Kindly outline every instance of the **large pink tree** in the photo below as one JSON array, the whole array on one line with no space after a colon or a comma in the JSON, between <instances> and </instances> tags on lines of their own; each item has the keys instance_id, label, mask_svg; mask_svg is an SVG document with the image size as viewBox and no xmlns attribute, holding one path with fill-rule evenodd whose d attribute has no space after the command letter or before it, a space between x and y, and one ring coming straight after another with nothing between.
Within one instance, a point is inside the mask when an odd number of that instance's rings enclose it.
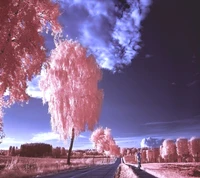
<instances>
[{"instance_id":1,"label":"large pink tree","mask_svg":"<svg viewBox=\"0 0 200 178\"><path fill-rule=\"evenodd\" d=\"M93 143L95 148L96 148L99 153L105 153L107 155L112 155L116 156L120 155L120 147L116 145L116 143L111 134L111 129L107 128L103 129L101 126L94 131L93 132L90 139Z\"/></svg>"},{"instance_id":2,"label":"large pink tree","mask_svg":"<svg viewBox=\"0 0 200 178\"><path fill-rule=\"evenodd\" d=\"M98 81L101 79L102 75L101 71L94 58L93 55L87 56L87 50L77 42L69 40L65 40L63 41L59 41L55 49L51 51L50 59L49 60L49 64L46 70L42 75L40 83L40 87L43 94L43 103L48 102L48 110L51 115L51 124L53 131L60 134L61 139L65 140L71 137L71 142L68 155L68 164L70 164L70 156L73 144L74 137L78 136L82 131L83 133L86 129L93 130L98 121L103 97L103 91L98 89Z\"/></svg>"},{"instance_id":3,"label":"large pink tree","mask_svg":"<svg viewBox=\"0 0 200 178\"><path fill-rule=\"evenodd\" d=\"M44 43L44 39L41 33L45 30L52 30L53 36L61 32L61 27L58 22L57 19L60 13L58 5L49 0L0 0L0 123L2 123L3 111L3 107L6 107L15 102L19 100L19 102L28 100L28 95L26 94L27 82L31 80L34 75L40 74L41 68L43 64L46 60L46 52ZM10 92L9 93L9 97L4 97L6 91Z\"/></svg>"}]
</instances>

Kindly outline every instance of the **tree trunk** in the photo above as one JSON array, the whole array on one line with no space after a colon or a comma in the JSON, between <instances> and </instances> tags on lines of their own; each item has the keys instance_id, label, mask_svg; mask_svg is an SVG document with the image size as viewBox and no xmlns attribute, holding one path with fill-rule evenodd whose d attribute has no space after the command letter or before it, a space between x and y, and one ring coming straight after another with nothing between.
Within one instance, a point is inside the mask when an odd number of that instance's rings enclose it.
<instances>
[{"instance_id":1,"label":"tree trunk","mask_svg":"<svg viewBox=\"0 0 200 178\"><path fill-rule=\"evenodd\" d=\"M74 132L74 128L72 128L72 135L69 149L67 159L67 164L70 165L70 158L73 145L74 139L74 135L75 137Z\"/></svg>"}]
</instances>

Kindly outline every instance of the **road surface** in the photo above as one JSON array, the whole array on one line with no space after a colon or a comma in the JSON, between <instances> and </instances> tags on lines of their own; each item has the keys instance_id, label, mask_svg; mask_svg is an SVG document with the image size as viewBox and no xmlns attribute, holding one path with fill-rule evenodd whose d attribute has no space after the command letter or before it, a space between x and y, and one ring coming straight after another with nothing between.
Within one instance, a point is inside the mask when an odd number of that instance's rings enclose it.
<instances>
[{"instance_id":1,"label":"road surface","mask_svg":"<svg viewBox=\"0 0 200 178\"><path fill-rule=\"evenodd\" d=\"M101 165L93 166L92 167L75 170L70 171L70 170L62 172L57 174L45 176L41 176L40 178L114 178L115 173L117 169L117 168L121 162L121 160L119 157L114 164Z\"/></svg>"}]
</instances>

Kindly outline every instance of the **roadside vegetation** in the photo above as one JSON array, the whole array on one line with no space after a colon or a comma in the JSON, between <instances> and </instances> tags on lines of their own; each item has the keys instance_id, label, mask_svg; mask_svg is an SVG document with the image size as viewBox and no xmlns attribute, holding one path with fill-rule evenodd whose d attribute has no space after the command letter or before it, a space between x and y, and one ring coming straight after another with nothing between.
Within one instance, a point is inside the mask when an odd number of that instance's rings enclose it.
<instances>
[{"instance_id":1,"label":"roadside vegetation","mask_svg":"<svg viewBox=\"0 0 200 178\"><path fill-rule=\"evenodd\" d=\"M113 163L115 160L115 158L105 157L96 156L83 158L74 158L72 157L70 166L67 163L67 159L65 158L39 158L21 157L17 156L13 157L7 156L1 156L0 159L0 168L1 166L0 174L0 178L6 178L4 177L15 178L24 178L35 177L38 175L44 175L52 173L56 173L61 171L68 170L78 169L91 166L93 165L106 164Z\"/></svg>"}]
</instances>

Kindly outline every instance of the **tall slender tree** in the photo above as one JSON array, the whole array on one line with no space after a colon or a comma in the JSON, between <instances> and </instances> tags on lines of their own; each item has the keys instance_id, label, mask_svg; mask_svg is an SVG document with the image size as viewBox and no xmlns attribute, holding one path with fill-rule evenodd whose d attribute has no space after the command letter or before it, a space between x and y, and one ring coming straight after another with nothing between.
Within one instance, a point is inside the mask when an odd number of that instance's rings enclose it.
<instances>
[{"instance_id":1,"label":"tall slender tree","mask_svg":"<svg viewBox=\"0 0 200 178\"><path fill-rule=\"evenodd\" d=\"M98 121L99 116L100 112L103 95L103 91L98 89L98 81L101 79L102 75L101 71L94 58L92 55L87 56L87 50L77 42L70 40L60 40L56 45L55 49L51 51L50 59L49 60L49 64L46 70L42 75L40 83L40 87L43 94L43 103L48 102L48 110L51 115L51 124L53 131L60 134L61 139L66 140L71 138L71 143L70 148L68 154L68 164L70 164L70 157L73 145L73 139L86 130L93 130Z\"/></svg>"}]
</instances>

